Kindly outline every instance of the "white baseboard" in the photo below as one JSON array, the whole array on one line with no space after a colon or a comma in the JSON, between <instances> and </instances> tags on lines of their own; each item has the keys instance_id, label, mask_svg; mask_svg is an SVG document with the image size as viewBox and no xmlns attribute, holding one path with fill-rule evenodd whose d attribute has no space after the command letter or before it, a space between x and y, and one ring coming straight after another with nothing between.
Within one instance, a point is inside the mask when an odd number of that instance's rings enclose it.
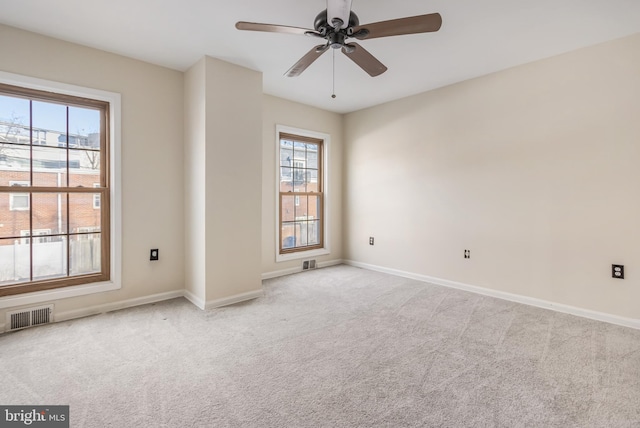
<instances>
[{"instance_id":1,"label":"white baseboard","mask_svg":"<svg viewBox=\"0 0 640 428\"><path fill-rule=\"evenodd\" d=\"M205 308L205 301L188 290L184 290L184 297L193 304L200 309L204 310Z\"/></svg>"},{"instance_id":2,"label":"white baseboard","mask_svg":"<svg viewBox=\"0 0 640 428\"><path fill-rule=\"evenodd\" d=\"M238 303L245 301L263 297L264 293L262 289L244 293L224 298L207 301L204 306L205 310L217 308Z\"/></svg>"},{"instance_id":3,"label":"white baseboard","mask_svg":"<svg viewBox=\"0 0 640 428\"><path fill-rule=\"evenodd\" d=\"M344 264L344 261L341 259L337 259L335 260L331 260L323 262L320 262L317 264L318 268L324 268L328 267L333 266Z\"/></svg>"},{"instance_id":4,"label":"white baseboard","mask_svg":"<svg viewBox=\"0 0 640 428\"><path fill-rule=\"evenodd\" d=\"M295 267L281 270L264 273L262 275L262 280L270 279L298 273L303 271L301 264L299 266ZM336 259L317 263L317 268L323 268L343 264L343 259Z\"/></svg>"},{"instance_id":5,"label":"white baseboard","mask_svg":"<svg viewBox=\"0 0 640 428\"><path fill-rule=\"evenodd\" d=\"M263 290L261 289L224 298L207 301L205 302L204 300L187 290L184 291L184 297L201 310L206 310L225 306L261 297L264 295Z\"/></svg>"},{"instance_id":6,"label":"white baseboard","mask_svg":"<svg viewBox=\"0 0 640 428\"><path fill-rule=\"evenodd\" d=\"M63 321L113 311L162 301L185 296L182 289L170 292L160 293L152 295L105 304L92 306L80 309L63 312L54 312L54 322Z\"/></svg>"},{"instance_id":7,"label":"white baseboard","mask_svg":"<svg viewBox=\"0 0 640 428\"><path fill-rule=\"evenodd\" d=\"M261 279L263 280L276 278L292 274L298 273L302 271L302 267L293 267L295 268L291 268L275 271L264 273L261 275Z\"/></svg>"},{"instance_id":8,"label":"white baseboard","mask_svg":"<svg viewBox=\"0 0 640 428\"><path fill-rule=\"evenodd\" d=\"M488 296L550 310L622 326L636 329L640 329L640 319L628 318L581 308L516 294L486 288L443 279L384 267L350 260L344 260L344 264L369 270L376 271L420 281Z\"/></svg>"},{"instance_id":9,"label":"white baseboard","mask_svg":"<svg viewBox=\"0 0 640 428\"><path fill-rule=\"evenodd\" d=\"M225 298L205 302L187 290L179 290L151 295L107 304L97 305L70 311L60 312L54 312L53 317L53 322L60 322L113 311L158 302L175 298L184 297L200 309L211 309L233 304L261 297L264 295L262 289L250 292L243 293ZM0 333L5 332L6 322L0 325Z\"/></svg>"}]
</instances>

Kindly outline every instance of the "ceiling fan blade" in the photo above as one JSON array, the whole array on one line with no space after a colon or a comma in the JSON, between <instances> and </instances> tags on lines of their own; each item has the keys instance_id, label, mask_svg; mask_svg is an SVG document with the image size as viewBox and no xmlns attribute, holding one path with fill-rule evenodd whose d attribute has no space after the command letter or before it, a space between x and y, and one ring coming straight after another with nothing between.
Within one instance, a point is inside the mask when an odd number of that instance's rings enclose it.
<instances>
[{"instance_id":1,"label":"ceiling fan blade","mask_svg":"<svg viewBox=\"0 0 640 428\"><path fill-rule=\"evenodd\" d=\"M315 30L296 27L270 24L256 23L240 21L236 23L235 27L239 30L254 31L269 32L282 33L295 34L299 34L304 35L310 32L315 32Z\"/></svg>"},{"instance_id":2,"label":"ceiling fan blade","mask_svg":"<svg viewBox=\"0 0 640 428\"><path fill-rule=\"evenodd\" d=\"M438 13L429 14L378 22L359 26L353 28L353 37L361 40L400 35L413 34L438 31L442 24L442 16Z\"/></svg>"},{"instance_id":3,"label":"ceiling fan blade","mask_svg":"<svg viewBox=\"0 0 640 428\"><path fill-rule=\"evenodd\" d=\"M348 26L350 15L351 10L352 0L327 0L327 22L332 26L332 20L335 18L341 19L342 23L338 28L339 29L345 28Z\"/></svg>"},{"instance_id":4,"label":"ceiling fan blade","mask_svg":"<svg viewBox=\"0 0 640 428\"><path fill-rule=\"evenodd\" d=\"M284 74L288 77L294 77L298 76L325 52L329 47L329 45L318 45L313 48L306 54Z\"/></svg>"},{"instance_id":5,"label":"ceiling fan blade","mask_svg":"<svg viewBox=\"0 0 640 428\"><path fill-rule=\"evenodd\" d=\"M366 50L356 43L349 43L342 48L342 52L359 66L372 77L377 76L387 71L387 67L384 65Z\"/></svg>"}]
</instances>

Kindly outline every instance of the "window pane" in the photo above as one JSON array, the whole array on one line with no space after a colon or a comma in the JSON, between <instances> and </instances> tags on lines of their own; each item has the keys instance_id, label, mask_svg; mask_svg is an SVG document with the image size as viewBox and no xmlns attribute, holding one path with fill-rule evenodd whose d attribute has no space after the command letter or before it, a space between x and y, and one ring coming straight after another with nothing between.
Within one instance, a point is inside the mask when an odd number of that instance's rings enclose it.
<instances>
[{"instance_id":1,"label":"window pane","mask_svg":"<svg viewBox=\"0 0 640 428\"><path fill-rule=\"evenodd\" d=\"M298 247L307 245L307 222L296 222L295 225L295 232L296 246Z\"/></svg>"},{"instance_id":2,"label":"window pane","mask_svg":"<svg viewBox=\"0 0 640 428\"><path fill-rule=\"evenodd\" d=\"M66 186L66 178L67 154L65 149L46 147L33 147L33 186L46 187L57 187Z\"/></svg>"},{"instance_id":3,"label":"window pane","mask_svg":"<svg viewBox=\"0 0 640 428\"><path fill-rule=\"evenodd\" d=\"M0 186L19 186L23 187L25 186L29 186L30 174L26 171L19 171L3 169L0 165Z\"/></svg>"},{"instance_id":4,"label":"window pane","mask_svg":"<svg viewBox=\"0 0 640 428\"><path fill-rule=\"evenodd\" d=\"M290 249L294 248L296 244L295 235L295 224L293 223L282 224L281 236L282 242L282 249Z\"/></svg>"},{"instance_id":5,"label":"window pane","mask_svg":"<svg viewBox=\"0 0 640 428\"><path fill-rule=\"evenodd\" d=\"M34 230L34 236L30 238L33 249L33 280L39 280L55 278L67 276L67 252L66 237L57 237L37 236ZM23 246L28 247L28 245Z\"/></svg>"},{"instance_id":6,"label":"window pane","mask_svg":"<svg viewBox=\"0 0 640 428\"><path fill-rule=\"evenodd\" d=\"M304 162L296 161L294 166L293 175L294 182L299 183L299 185L303 185L306 184L306 170L304 167Z\"/></svg>"},{"instance_id":7,"label":"window pane","mask_svg":"<svg viewBox=\"0 0 640 428\"><path fill-rule=\"evenodd\" d=\"M308 222L308 245L316 245L320 244L320 221L316 220L317 221L312 221Z\"/></svg>"},{"instance_id":8,"label":"window pane","mask_svg":"<svg viewBox=\"0 0 640 428\"><path fill-rule=\"evenodd\" d=\"M316 170L309 170L307 173L307 192L319 192L320 189L318 181L318 171Z\"/></svg>"},{"instance_id":9,"label":"window pane","mask_svg":"<svg viewBox=\"0 0 640 428\"><path fill-rule=\"evenodd\" d=\"M294 142L294 161L297 160L302 161L306 161L306 144L298 142Z\"/></svg>"},{"instance_id":10,"label":"window pane","mask_svg":"<svg viewBox=\"0 0 640 428\"><path fill-rule=\"evenodd\" d=\"M0 157L3 151L1 143L5 143L30 144L29 122L30 118L29 108L29 100L10 96L0 95Z\"/></svg>"},{"instance_id":11,"label":"window pane","mask_svg":"<svg viewBox=\"0 0 640 428\"><path fill-rule=\"evenodd\" d=\"M317 169L318 167L318 146L315 144L307 144L306 147L306 154L307 168L312 168Z\"/></svg>"},{"instance_id":12,"label":"window pane","mask_svg":"<svg viewBox=\"0 0 640 428\"><path fill-rule=\"evenodd\" d=\"M77 235L71 237L70 246L71 255L70 260L71 275L75 275L93 273L101 271L101 233L93 233L95 234Z\"/></svg>"},{"instance_id":13,"label":"window pane","mask_svg":"<svg viewBox=\"0 0 640 428\"><path fill-rule=\"evenodd\" d=\"M309 220L320 219L320 196L309 196L308 199L307 212L306 210L307 219Z\"/></svg>"},{"instance_id":14,"label":"window pane","mask_svg":"<svg viewBox=\"0 0 640 428\"><path fill-rule=\"evenodd\" d=\"M0 286L29 281L30 279L30 250L29 245L20 244L20 240L8 239L0 239Z\"/></svg>"},{"instance_id":15,"label":"window pane","mask_svg":"<svg viewBox=\"0 0 640 428\"><path fill-rule=\"evenodd\" d=\"M293 188L294 186L294 192L306 192L306 182L303 180L296 180L294 175Z\"/></svg>"},{"instance_id":16,"label":"window pane","mask_svg":"<svg viewBox=\"0 0 640 428\"><path fill-rule=\"evenodd\" d=\"M280 167L280 192L289 192L293 190L292 184L292 180L293 168Z\"/></svg>"},{"instance_id":17,"label":"window pane","mask_svg":"<svg viewBox=\"0 0 640 428\"><path fill-rule=\"evenodd\" d=\"M0 142L0 167L9 168L14 172L19 171L30 172L30 147L25 145L15 145L3 143ZM3 174L11 174L11 172L6 171L2 171Z\"/></svg>"},{"instance_id":18,"label":"window pane","mask_svg":"<svg viewBox=\"0 0 640 428\"><path fill-rule=\"evenodd\" d=\"M99 232L101 224L101 209L95 209L93 203L93 193L71 193L69 196L69 233Z\"/></svg>"},{"instance_id":19,"label":"window pane","mask_svg":"<svg viewBox=\"0 0 640 428\"><path fill-rule=\"evenodd\" d=\"M70 187L93 187L93 183L100 182L100 154L98 151L88 150L69 150L69 159Z\"/></svg>"},{"instance_id":20,"label":"window pane","mask_svg":"<svg viewBox=\"0 0 640 428\"><path fill-rule=\"evenodd\" d=\"M32 195L33 225L33 229L38 230L47 229L53 234L67 233L67 193L35 193Z\"/></svg>"},{"instance_id":21,"label":"window pane","mask_svg":"<svg viewBox=\"0 0 640 428\"><path fill-rule=\"evenodd\" d=\"M19 194L4 192L0 194L0 238L5 238L20 237L20 230L28 230L30 225L29 220L29 210L16 210L12 208L12 205L22 205L25 203L19 200L26 197L27 209L28 207L28 194Z\"/></svg>"},{"instance_id":22,"label":"window pane","mask_svg":"<svg viewBox=\"0 0 640 428\"><path fill-rule=\"evenodd\" d=\"M296 208L295 203L295 195L281 195L281 213L283 222L291 221L295 221L295 212Z\"/></svg>"},{"instance_id":23,"label":"window pane","mask_svg":"<svg viewBox=\"0 0 640 428\"><path fill-rule=\"evenodd\" d=\"M45 139L44 144L48 146L58 147L62 143L66 142L67 122L67 109L65 105L40 101L33 101L32 104L33 129L39 131L46 132L47 135ZM42 144L42 138L38 141L34 141L34 144Z\"/></svg>"},{"instance_id":24,"label":"window pane","mask_svg":"<svg viewBox=\"0 0 640 428\"><path fill-rule=\"evenodd\" d=\"M291 144L285 145L286 144L281 144L280 159L280 166L284 166L289 167L293 166L293 151L291 148Z\"/></svg>"},{"instance_id":25,"label":"window pane","mask_svg":"<svg viewBox=\"0 0 640 428\"><path fill-rule=\"evenodd\" d=\"M100 111L88 108L74 107L69 107L69 147L75 147L100 149Z\"/></svg>"},{"instance_id":26,"label":"window pane","mask_svg":"<svg viewBox=\"0 0 640 428\"><path fill-rule=\"evenodd\" d=\"M295 220L305 220L307 215L307 208L308 204L307 201L308 199L306 195L299 195L298 197L297 195L298 201L299 203L296 205Z\"/></svg>"}]
</instances>

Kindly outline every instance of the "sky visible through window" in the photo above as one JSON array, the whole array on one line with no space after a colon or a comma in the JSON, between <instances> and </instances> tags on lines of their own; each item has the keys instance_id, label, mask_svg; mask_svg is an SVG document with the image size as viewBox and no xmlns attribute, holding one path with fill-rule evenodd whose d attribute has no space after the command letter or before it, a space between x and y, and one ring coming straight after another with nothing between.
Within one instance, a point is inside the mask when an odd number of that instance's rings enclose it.
<instances>
[{"instance_id":1,"label":"sky visible through window","mask_svg":"<svg viewBox=\"0 0 640 428\"><path fill-rule=\"evenodd\" d=\"M61 104L33 101L33 127L60 132L66 134L66 107ZM74 134L87 135L92 133L96 133L100 131L100 111L87 108L70 107L69 116L69 133ZM27 126L29 125L29 101L23 98L4 96L0 95L0 122L7 122Z\"/></svg>"}]
</instances>

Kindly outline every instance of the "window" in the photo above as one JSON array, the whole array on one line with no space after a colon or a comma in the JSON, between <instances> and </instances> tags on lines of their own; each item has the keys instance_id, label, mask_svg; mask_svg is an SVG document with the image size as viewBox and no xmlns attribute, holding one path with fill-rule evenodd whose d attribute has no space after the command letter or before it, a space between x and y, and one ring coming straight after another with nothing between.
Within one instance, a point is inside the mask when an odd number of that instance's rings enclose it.
<instances>
[{"instance_id":1,"label":"window","mask_svg":"<svg viewBox=\"0 0 640 428\"><path fill-rule=\"evenodd\" d=\"M279 234L279 255L324 248L324 204L323 165L324 139L279 132L278 136L279 182L279 214L278 218Z\"/></svg>"},{"instance_id":2,"label":"window","mask_svg":"<svg viewBox=\"0 0 640 428\"><path fill-rule=\"evenodd\" d=\"M0 230L0 297L109 280L111 273L110 151L110 104L106 101L47 92L0 83L0 156L0 222L3 226Z\"/></svg>"},{"instance_id":3,"label":"window","mask_svg":"<svg viewBox=\"0 0 640 428\"><path fill-rule=\"evenodd\" d=\"M13 193L13 192L9 194L9 210L14 211L28 210L30 205L29 199L29 193ZM9 181L9 186L14 187L27 187L30 183L27 181Z\"/></svg>"}]
</instances>

